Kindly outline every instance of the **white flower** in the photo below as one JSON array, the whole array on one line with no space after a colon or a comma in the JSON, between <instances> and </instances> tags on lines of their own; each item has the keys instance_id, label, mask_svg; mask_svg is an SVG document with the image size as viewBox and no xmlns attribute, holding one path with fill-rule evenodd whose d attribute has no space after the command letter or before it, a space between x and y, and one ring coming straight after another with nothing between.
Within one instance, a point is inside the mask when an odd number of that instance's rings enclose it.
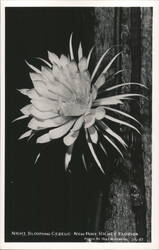
<instances>
[{"instance_id":1,"label":"white flower","mask_svg":"<svg viewBox=\"0 0 159 250\"><path fill-rule=\"evenodd\" d=\"M78 62L75 61L71 34L69 46L70 57L66 57L65 55L61 55L60 58L54 53L48 52L48 56L50 63L42 59L46 64L46 67L42 66L40 71L28 63L26 64L35 72L30 74L33 85L33 89L23 89L19 90L22 94L27 95L30 99L30 103L21 109L23 116L16 119L17 120L29 117L32 117L28 124L29 131L23 134L20 139L31 136L33 133L44 130L44 134L37 138L37 143L46 143L52 140L63 137L63 141L68 148L65 159L65 168L67 169L71 159L74 144L79 134L80 129L84 127L89 148L99 168L104 172L92 145L98 143L98 136L99 130L103 131L104 138L123 156L122 153L116 144L112 139L113 138L125 147L127 146L123 139L107 125L107 120L130 127L139 133L139 130L134 126L129 123L111 116L106 113L111 110L112 114L116 113L137 121L135 118L128 114L113 107L118 104L123 104L123 100L129 99L130 97L143 95L130 93L128 94L122 94L101 98L98 97L99 89L104 85L107 72L120 53L116 54L97 77L97 73L99 70L99 66L109 51L109 49L102 55L91 75L90 74L88 69L91 56L93 49L91 49L87 57L84 57L81 42L78 51ZM144 86L137 83L124 83L102 90L107 95L112 90L129 84ZM104 151L106 151L100 141L99 144ZM84 155L82 155L83 162L85 163Z\"/></svg>"}]
</instances>

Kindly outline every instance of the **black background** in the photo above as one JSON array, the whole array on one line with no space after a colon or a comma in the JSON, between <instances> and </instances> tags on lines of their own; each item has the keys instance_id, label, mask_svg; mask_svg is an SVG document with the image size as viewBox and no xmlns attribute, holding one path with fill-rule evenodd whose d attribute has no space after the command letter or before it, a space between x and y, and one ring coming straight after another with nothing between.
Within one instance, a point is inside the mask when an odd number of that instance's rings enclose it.
<instances>
[{"instance_id":1,"label":"black background","mask_svg":"<svg viewBox=\"0 0 159 250\"><path fill-rule=\"evenodd\" d=\"M29 75L29 69L25 62L27 60L36 66L40 65L35 57L41 57L47 60L47 50L54 52L60 55L61 53L68 54L68 46L70 33L74 31L74 45L76 49L81 40L86 56L93 44L94 34L94 29L93 8L15 8L6 8L6 160L6 169L5 173L6 179L6 208L5 212L6 226L6 241L79 241L84 239L71 237L71 238L28 237L12 236L10 232L15 231L21 232L29 230L42 232L55 231L71 232L76 231L94 231L95 219L97 207L98 193L101 187L106 184L109 178L107 174L107 180L97 167L89 158L89 167L92 166L88 172L84 170L79 153L84 146L81 142L85 140L82 133L81 134L74 153L73 162L71 166L72 174L66 173L64 169L64 156L66 149L61 140L56 140L46 145L37 145L34 138L28 142L24 140L18 142L18 137L27 130L27 120L22 120L12 124L12 120L21 115L19 109L28 103L28 99L19 93L16 89L31 88L32 84ZM36 165L33 164L39 151L42 155ZM105 162L105 166L108 162L108 158Z\"/></svg>"}]
</instances>

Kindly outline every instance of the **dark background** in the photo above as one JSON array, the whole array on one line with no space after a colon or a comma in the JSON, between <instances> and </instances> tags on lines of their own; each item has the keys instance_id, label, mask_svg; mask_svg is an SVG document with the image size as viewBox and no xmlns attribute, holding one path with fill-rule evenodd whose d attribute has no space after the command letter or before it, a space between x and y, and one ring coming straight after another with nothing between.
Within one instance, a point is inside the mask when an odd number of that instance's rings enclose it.
<instances>
[{"instance_id":1,"label":"dark background","mask_svg":"<svg viewBox=\"0 0 159 250\"><path fill-rule=\"evenodd\" d=\"M94 29L93 8L6 8L6 169L5 173L6 179L6 241L46 241L53 241L82 240L79 238L57 238L33 237L16 237L11 235L11 231L39 231L43 232L54 231L62 231L66 232L73 231L94 231L95 220L98 192L105 178L94 165L88 173L84 170L79 153L82 147L81 142L75 151L72 167L72 174L66 173L64 169L64 156L66 149L61 140L51 142L47 145L37 145L34 138L27 143L26 140L18 141L18 137L27 130L27 126L28 120L22 120L12 124L12 120L21 115L19 109L28 103L28 99L17 91L17 89L26 88L30 88L32 85L29 75L30 68L24 63L27 60L38 67L41 63L33 57L41 57L47 60L47 50L54 52L60 55L61 53L68 54L69 35L74 31L74 45L76 49L81 40L86 56L94 41ZM33 164L39 151L42 155L36 165ZM89 165L93 164L89 159ZM80 139L84 136L81 134Z\"/></svg>"}]
</instances>

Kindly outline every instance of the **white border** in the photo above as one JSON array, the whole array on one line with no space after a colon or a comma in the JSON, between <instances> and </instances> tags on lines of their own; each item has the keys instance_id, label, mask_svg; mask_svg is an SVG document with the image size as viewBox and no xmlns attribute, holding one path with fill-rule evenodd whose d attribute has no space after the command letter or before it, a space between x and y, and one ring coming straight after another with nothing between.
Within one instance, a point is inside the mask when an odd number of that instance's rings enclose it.
<instances>
[{"instance_id":1,"label":"white border","mask_svg":"<svg viewBox=\"0 0 159 250\"><path fill-rule=\"evenodd\" d=\"M2 203L0 207L0 249L145 249L159 249L159 151L158 153L159 145L159 102L158 98L159 92L159 45L159 30L158 26L159 18L159 1L146 0L148 1L140 0L127 1L125 0L78 0L46 0L1 0L1 135L1 155L0 163L1 161L0 176L0 195ZM152 243L46 243L42 242L38 243L5 243L4 240L4 184L5 168L4 155L5 141L4 137L5 133L5 111L4 113L5 107L5 36L5 8L10 6L19 7L39 6L43 7L52 6L78 6L83 7L87 6L104 7L125 7L129 6L131 7L135 6L142 7L153 7L153 90L152 95L153 99L152 108L153 112L152 127L152 152L153 150L152 159Z\"/></svg>"}]
</instances>

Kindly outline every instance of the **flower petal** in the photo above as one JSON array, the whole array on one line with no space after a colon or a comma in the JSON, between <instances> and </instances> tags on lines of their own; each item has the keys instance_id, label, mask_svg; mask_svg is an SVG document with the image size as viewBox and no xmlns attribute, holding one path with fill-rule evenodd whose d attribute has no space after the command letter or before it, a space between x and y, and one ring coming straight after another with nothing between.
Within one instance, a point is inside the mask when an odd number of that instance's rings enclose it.
<instances>
[{"instance_id":1,"label":"flower petal","mask_svg":"<svg viewBox=\"0 0 159 250\"><path fill-rule=\"evenodd\" d=\"M96 108L95 112L96 110L95 118L98 120L100 120L104 118L105 116L105 109L101 107L100 107Z\"/></svg>"},{"instance_id":2,"label":"flower petal","mask_svg":"<svg viewBox=\"0 0 159 250\"><path fill-rule=\"evenodd\" d=\"M52 111L57 112L59 104L55 101L53 101L43 97L39 97L41 98L31 100L32 103L38 110L43 111Z\"/></svg>"},{"instance_id":3,"label":"flower petal","mask_svg":"<svg viewBox=\"0 0 159 250\"><path fill-rule=\"evenodd\" d=\"M88 114L84 116L85 123L84 127L87 128L91 127L95 122L95 114L91 113Z\"/></svg>"},{"instance_id":4,"label":"flower petal","mask_svg":"<svg viewBox=\"0 0 159 250\"><path fill-rule=\"evenodd\" d=\"M143 84L130 82L131 83L125 83L116 85L106 89L105 91L108 91L113 90L120 87L132 85L135 85L143 87L147 89L148 88L144 85Z\"/></svg>"},{"instance_id":5,"label":"flower petal","mask_svg":"<svg viewBox=\"0 0 159 250\"><path fill-rule=\"evenodd\" d=\"M37 123L38 127L43 128L47 128L56 127L60 126L68 121L68 118L64 118L60 116L57 116L51 119L49 119L42 121L38 121Z\"/></svg>"},{"instance_id":6,"label":"flower petal","mask_svg":"<svg viewBox=\"0 0 159 250\"><path fill-rule=\"evenodd\" d=\"M80 61L82 59L83 55L83 51L82 47L81 42L80 42L78 50L78 60Z\"/></svg>"},{"instance_id":7,"label":"flower petal","mask_svg":"<svg viewBox=\"0 0 159 250\"><path fill-rule=\"evenodd\" d=\"M12 123L19 120L23 119L28 118L28 115L25 115L21 116L13 120Z\"/></svg>"},{"instance_id":8,"label":"flower petal","mask_svg":"<svg viewBox=\"0 0 159 250\"><path fill-rule=\"evenodd\" d=\"M87 70L87 62L86 58L83 57L79 62L78 65L80 72L83 72Z\"/></svg>"},{"instance_id":9,"label":"flower petal","mask_svg":"<svg viewBox=\"0 0 159 250\"><path fill-rule=\"evenodd\" d=\"M136 119L132 116L127 113L120 110L108 107L104 107L104 108L113 112L118 113L131 119L135 121L141 125L142 127L142 124Z\"/></svg>"},{"instance_id":10,"label":"flower petal","mask_svg":"<svg viewBox=\"0 0 159 250\"><path fill-rule=\"evenodd\" d=\"M50 141L51 141L49 134L50 133L47 133L37 138L36 142L39 143L46 143Z\"/></svg>"},{"instance_id":11,"label":"flower petal","mask_svg":"<svg viewBox=\"0 0 159 250\"><path fill-rule=\"evenodd\" d=\"M23 114L29 116L30 114L30 109L32 105L30 104L29 104L25 106L21 109L20 110Z\"/></svg>"},{"instance_id":12,"label":"flower petal","mask_svg":"<svg viewBox=\"0 0 159 250\"><path fill-rule=\"evenodd\" d=\"M134 126L126 122L115 118L108 115L106 115L105 118L117 123L127 126L135 130L140 134L141 134L138 129Z\"/></svg>"},{"instance_id":13,"label":"flower petal","mask_svg":"<svg viewBox=\"0 0 159 250\"><path fill-rule=\"evenodd\" d=\"M75 145L70 145L72 146L69 146L67 151L65 155L65 170L67 170L72 157L73 147Z\"/></svg>"},{"instance_id":14,"label":"flower petal","mask_svg":"<svg viewBox=\"0 0 159 250\"><path fill-rule=\"evenodd\" d=\"M45 79L49 80L51 82L55 81L54 80L53 74L52 73L52 69L49 68L45 66L43 66L41 67L42 75L44 78Z\"/></svg>"},{"instance_id":15,"label":"flower petal","mask_svg":"<svg viewBox=\"0 0 159 250\"><path fill-rule=\"evenodd\" d=\"M64 137L63 141L66 146L69 146L73 144L77 138L79 134L79 131L73 132L71 131L69 134Z\"/></svg>"},{"instance_id":16,"label":"flower petal","mask_svg":"<svg viewBox=\"0 0 159 250\"><path fill-rule=\"evenodd\" d=\"M70 61L65 55L61 55L60 59L60 63L62 67L66 67L66 64L67 66L70 62Z\"/></svg>"},{"instance_id":17,"label":"flower petal","mask_svg":"<svg viewBox=\"0 0 159 250\"><path fill-rule=\"evenodd\" d=\"M93 46L89 52L87 59L87 68L88 68L91 56L92 52L94 48Z\"/></svg>"},{"instance_id":18,"label":"flower petal","mask_svg":"<svg viewBox=\"0 0 159 250\"><path fill-rule=\"evenodd\" d=\"M105 173L98 159L93 147L91 142L89 140L88 135L86 130L86 137L88 145L93 157L94 157L95 160L98 166L103 173L104 175Z\"/></svg>"},{"instance_id":19,"label":"flower petal","mask_svg":"<svg viewBox=\"0 0 159 250\"><path fill-rule=\"evenodd\" d=\"M74 60L74 56L72 44L72 39L73 33L71 33L69 43L70 56L71 60Z\"/></svg>"},{"instance_id":20,"label":"flower petal","mask_svg":"<svg viewBox=\"0 0 159 250\"><path fill-rule=\"evenodd\" d=\"M98 142L98 134L96 129L92 126L88 128L88 131L92 142L95 144Z\"/></svg>"},{"instance_id":21,"label":"flower petal","mask_svg":"<svg viewBox=\"0 0 159 250\"><path fill-rule=\"evenodd\" d=\"M124 158L122 152L120 150L112 140L107 136L103 134L104 138L111 144L112 144L112 145L119 153L122 157L123 158Z\"/></svg>"},{"instance_id":22,"label":"flower petal","mask_svg":"<svg viewBox=\"0 0 159 250\"><path fill-rule=\"evenodd\" d=\"M75 132L73 131L78 131L82 126L84 121L84 117L82 116L80 117L79 117L73 126L72 131Z\"/></svg>"},{"instance_id":23,"label":"flower petal","mask_svg":"<svg viewBox=\"0 0 159 250\"><path fill-rule=\"evenodd\" d=\"M57 116L57 113L55 113L51 111L46 111L44 112L40 111L33 106L32 106L30 110L30 114L36 118L42 120L49 119Z\"/></svg>"},{"instance_id":24,"label":"flower petal","mask_svg":"<svg viewBox=\"0 0 159 250\"><path fill-rule=\"evenodd\" d=\"M18 138L19 140L27 137L31 135L32 134L32 130L30 130L28 131L23 134Z\"/></svg>"},{"instance_id":25,"label":"flower petal","mask_svg":"<svg viewBox=\"0 0 159 250\"><path fill-rule=\"evenodd\" d=\"M120 51L119 53L115 55L109 63L105 68L102 73L102 74L106 74L108 70L116 59L121 53Z\"/></svg>"},{"instance_id":26,"label":"flower petal","mask_svg":"<svg viewBox=\"0 0 159 250\"><path fill-rule=\"evenodd\" d=\"M94 76L95 76L102 61L106 55L110 50L112 48L108 48L110 49L106 50L106 52L102 55L97 64L93 72L91 78L91 82L94 78Z\"/></svg>"},{"instance_id":27,"label":"flower petal","mask_svg":"<svg viewBox=\"0 0 159 250\"><path fill-rule=\"evenodd\" d=\"M30 64L26 61L25 60L26 63L31 69L37 73L41 74L41 71L32 65Z\"/></svg>"},{"instance_id":28,"label":"flower petal","mask_svg":"<svg viewBox=\"0 0 159 250\"><path fill-rule=\"evenodd\" d=\"M56 139L61 137L65 135L71 128L75 121L75 119L72 120L61 126L57 128L50 130L49 133L51 139Z\"/></svg>"},{"instance_id":29,"label":"flower petal","mask_svg":"<svg viewBox=\"0 0 159 250\"><path fill-rule=\"evenodd\" d=\"M60 60L58 56L54 53L48 51L48 57L51 63L54 64L60 65Z\"/></svg>"},{"instance_id":30,"label":"flower petal","mask_svg":"<svg viewBox=\"0 0 159 250\"><path fill-rule=\"evenodd\" d=\"M43 79L41 73L40 71L40 73L36 73L30 72L29 74L31 79L33 82L36 81L42 81Z\"/></svg>"},{"instance_id":31,"label":"flower petal","mask_svg":"<svg viewBox=\"0 0 159 250\"><path fill-rule=\"evenodd\" d=\"M95 83L95 86L98 90L105 82L105 77L102 73Z\"/></svg>"}]
</instances>

